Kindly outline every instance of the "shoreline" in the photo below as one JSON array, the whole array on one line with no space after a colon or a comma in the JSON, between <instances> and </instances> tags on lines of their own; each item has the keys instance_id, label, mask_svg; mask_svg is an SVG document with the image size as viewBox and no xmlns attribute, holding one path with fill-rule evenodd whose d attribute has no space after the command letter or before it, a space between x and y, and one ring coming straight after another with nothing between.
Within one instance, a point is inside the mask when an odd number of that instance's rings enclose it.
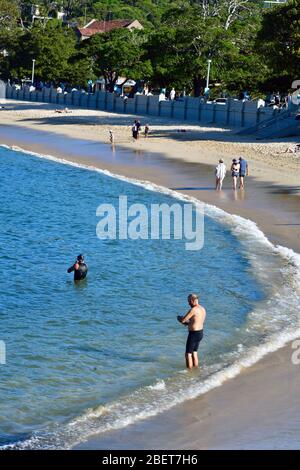
<instances>
[{"instance_id":1,"label":"shoreline","mask_svg":"<svg viewBox=\"0 0 300 470\"><path fill-rule=\"evenodd\" d=\"M262 182L251 176L247 178L245 191L239 191L234 192L231 188L231 178L226 177L222 192L215 192L214 185L213 166L206 163L193 163L171 159L163 154L136 150L132 157L132 151L123 146L115 146L114 151L107 143L78 139L74 140L73 136L63 135L52 132L5 125L0 128L0 141L10 146L16 145L21 147L25 150L43 154L48 154L77 163L106 169L113 173L140 180L146 180L198 199L205 203L217 206L231 214L235 214L254 221L272 243L289 247L300 254L300 232L299 227L300 221L299 198L300 186L287 186L282 183L278 185L270 182Z\"/></svg>"},{"instance_id":2,"label":"shoreline","mask_svg":"<svg viewBox=\"0 0 300 470\"><path fill-rule=\"evenodd\" d=\"M294 351L290 344L267 355L235 377L226 381L221 385L198 397L187 401L157 415L137 422L122 429L108 431L102 434L91 436L87 441L75 446L75 450L189 450L285 450L299 449L300 441L299 368L291 363L291 356Z\"/></svg>"},{"instance_id":3,"label":"shoreline","mask_svg":"<svg viewBox=\"0 0 300 470\"><path fill-rule=\"evenodd\" d=\"M272 242L279 243L300 252L299 221L299 200L291 189L287 191L282 183L280 187L264 183L257 178L251 177L247 178L247 189L242 198L240 191L237 198L233 197L232 191L226 188L222 194L217 194L213 189L212 169L210 165L171 159L157 153L137 152L134 156L123 148L116 147L114 154L109 146L101 148L102 155L98 155L99 145L89 139L85 141L76 139L76 152L68 148L70 141L66 139L66 135L55 132L43 135L34 128L15 127L12 121L11 136L8 126L0 131L1 143L18 145L24 149L66 158L71 161L99 167L129 177L151 181L162 186L166 186L222 208L228 212L237 214L255 221ZM159 433L166 437L159 442L166 443L159 448L169 448L170 434L165 432L169 424L183 415L187 433L182 431L181 441L175 434L172 442L177 442L175 448L217 448L228 445L235 438L231 437L227 443L215 437L228 427L228 420L216 405L222 400L231 411L230 417L237 416L234 421L236 430L241 427L236 433L242 443L243 421L239 420L237 410L241 407L246 393L248 399L252 403L251 395L258 394L255 387L247 391L247 386L254 382L262 395L272 380L274 389L278 391L277 406L284 414L284 403L290 400L282 396L291 390L280 392L284 386L280 378L286 375L286 380L294 384L293 397L299 393L300 387L297 383L297 370L295 366L287 367L288 355L291 356L291 347L287 346L263 357L263 359L217 389L212 390L207 394L178 406L153 418L131 425L123 430L109 432L106 437L100 436L96 439L90 440L78 448L102 448L103 442L110 448L123 448L125 441L131 449L133 441L137 446L145 444L148 449L152 439L155 444L155 427L159 428ZM204 430L212 426L212 422L207 418L207 406L211 411L216 432L209 438L191 441L198 447L189 447L191 428L195 433L199 427ZM147 442L138 438L141 427L148 436ZM253 412L250 408L245 414L251 422ZM266 404L262 401L258 407L263 411ZM268 420L275 410L269 410ZM201 411L203 402L206 410ZM55 142L51 141L55 134Z\"/></svg>"},{"instance_id":4,"label":"shoreline","mask_svg":"<svg viewBox=\"0 0 300 470\"><path fill-rule=\"evenodd\" d=\"M86 139L96 142L101 142L109 145L109 129L113 131L116 145L128 149L139 152L149 152L163 154L171 160L189 163L201 163L215 166L220 157L224 158L229 170L232 158L236 158L242 154L251 162L250 173L257 181L288 185L288 187L299 186L300 172L300 155L283 152L290 146L300 142L300 138L295 137L268 141L258 141L252 136L242 136L238 135L239 128L219 128L209 124L201 125L194 122L182 122L161 117L153 116L141 116L142 125L150 121L150 131L149 138L145 139L142 132L139 140L133 142L131 135L131 125L136 116L132 114L124 114L72 107L68 108L70 113L56 114L55 109L65 109L61 106L47 103L3 100L5 105L5 109L0 110L0 125L11 124L24 128L41 130L71 137L78 138L78 130Z\"/></svg>"}]
</instances>

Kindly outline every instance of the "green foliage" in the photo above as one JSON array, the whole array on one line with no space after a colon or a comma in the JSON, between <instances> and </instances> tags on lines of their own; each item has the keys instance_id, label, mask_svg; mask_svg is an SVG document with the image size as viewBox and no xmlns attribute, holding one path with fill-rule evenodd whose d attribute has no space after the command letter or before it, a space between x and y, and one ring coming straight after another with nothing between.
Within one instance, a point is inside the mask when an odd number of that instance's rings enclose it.
<instances>
[{"instance_id":1,"label":"green foliage","mask_svg":"<svg viewBox=\"0 0 300 470\"><path fill-rule=\"evenodd\" d=\"M9 75L9 68L6 56L8 48L15 49L16 45L17 39L20 33L17 22L21 14L18 2L15 0L0 0L0 71L2 71L2 77L7 78Z\"/></svg>"},{"instance_id":2,"label":"green foliage","mask_svg":"<svg viewBox=\"0 0 300 470\"><path fill-rule=\"evenodd\" d=\"M104 77L108 89L112 92L117 79L120 77L139 79L146 79L150 76L152 69L149 61L145 56L145 52L144 45L146 37L143 31L135 30L131 31L122 28L113 30L105 34L97 34L82 43L82 50L86 56L92 57L93 63L93 69L96 75Z\"/></svg>"},{"instance_id":3,"label":"green foliage","mask_svg":"<svg viewBox=\"0 0 300 470\"><path fill-rule=\"evenodd\" d=\"M8 31L15 27L17 23L17 21L20 16L20 12L19 3L15 0L10 1L8 0L0 0L0 33L3 33L4 30Z\"/></svg>"},{"instance_id":4,"label":"green foliage","mask_svg":"<svg viewBox=\"0 0 300 470\"><path fill-rule=\"evenodd\" d=\"M201 7L185 7L170 10L163 18L163 25L159 30L152 33L149 42L149 53L153 66L154 73L153 78L155 84L161 84L165 86L175 86L180 89L186 88L188 92L194 89L194 94L198 95L205 87L208 59L212 60L211 73L211 82L216 81L221 82L227 90L237 92L247 84L248 89L254 89L257 85L258 79L265 71L262 62L252 47L256 32L259 26L258 16L253 17L250 25L240 19L232 23L230 28L224 28L225 17L211 15L205 16ZM256 73L255 80L251 79L254 70Z\"/></svg>"},{"instance_id":5,"label":"green foliage","mask_svg":"<svg viewBox=\"0 0 300 470\"><path fill-rule=\"evenodd\" d=\"M18 25L17 23L21 15L21 13L18 2L15 0L10 1L8 0L0 0L0 50L5 49L7 43L11 41L16 33L18 35Z\"/></svg>"},{"instance_id":6,"label":"green foliage","mask_svg":"<svg viewBox=\"0 0 300 470\"><path fill-rule=\"evenodd\" d=\"M32 59L35 59L35 78L47 81L72 81L76 79L78 83L79 71L78 67L80 67L81 82L85 82L87 76L91 73L86 60L77 64L74 71L74 64L72 65L71 60L75 53L77 41L74 31L61 25L57 20L52 20L47 23L45 27L40 23L35 23L33 27L29 30L25 30L16 37L12 43L7 44L9 54L7 58L9 68L11 76L21 79L27 77L31 77L32 63Z\"/></svg>"},{"instance_id":7,"label":"green foliage","mask_svg":"<svg viewBox=\"0 0 300 470\"><path fill-rule=\"evenodd\" d=\"M236 94L244 88L255 94L268 88L288 88L292 80L300 77L299 65L300 61L300 0L291 0L283 6L268 10L262 10L262 0L84 0L58 0L57 7L63 6L69 18L84 24L92 18L107 20L120 19L138 19L144 27L143 31L121 28L105 34L98 34L79 44L73 29L62 26L57 20L37 21L32 25L30 19L30 0L0 0L0 50L7 52L0 55L0 73L3 78L16 77L23 78L31 76L32 58L36 60L36 78L54 81L66 81L75 85L85 85L88 79L104 77L108 88L112 91L118 78L144 80L156 87L174 87L198 95L205 88L208 58L211 62L210 85L218 84L218 88ZM46 16L53 11L53 1L41 0L40 9Z\"/></svg>"},{"instance_id":8,"label":"green foliage","mask_svg":"<svg viewBox=\"0 0 300 470\"><path fill-rule=\"evenodd\" d=\"M293 80L300 79L300 0L290 0L286 4L266 12L263 16L262 24L257 39L256 46L270 68L273 79L278 88L289 88Z\"/></svg>"},{"instance_id":9,"label":"green foliage","mask_svg":"<svg viewBox=\"0 0 300 470\"><path fill-rule=\"evenodd\" d=\"M149 26L158 25L162 15L171 5L182 4L183 2L179 0L172 1L168 0L94 0L87 0L83 2L80 0L61 0L70 18L80 18L80 25L84 24L85 20L89 21L90 19L95 18L104 20L123 19L137 19L143 22L144 26Z\"/></svg>"}]
</instances>

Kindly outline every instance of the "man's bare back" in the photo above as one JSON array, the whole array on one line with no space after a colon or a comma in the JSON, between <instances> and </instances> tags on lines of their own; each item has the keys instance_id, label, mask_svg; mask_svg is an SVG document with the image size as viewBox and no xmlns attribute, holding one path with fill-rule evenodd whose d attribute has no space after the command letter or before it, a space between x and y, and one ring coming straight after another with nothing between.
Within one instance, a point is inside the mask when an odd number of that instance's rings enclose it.
<instances>
[{"instance_id":1,"label":"man's bare back","mask_svg":"<svg viewBox=\"0 0 300 470\"><path fill-rule=\"evenodd\" d=\"M206 312L204 308L199 304L196 306L191 308L187 315L189 316L188 327L189 331L198 331L203 330L204 323L206 316Z\"/></svg>"}]
</instances>

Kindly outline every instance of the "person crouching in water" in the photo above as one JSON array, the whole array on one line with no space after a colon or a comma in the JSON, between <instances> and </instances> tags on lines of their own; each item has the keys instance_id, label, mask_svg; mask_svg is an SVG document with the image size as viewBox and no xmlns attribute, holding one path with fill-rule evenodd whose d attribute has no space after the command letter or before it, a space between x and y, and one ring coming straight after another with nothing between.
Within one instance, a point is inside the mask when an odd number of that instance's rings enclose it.
<instances>
[{"instance_id":1,"label":"person crouching in water","mask_svg":"<svg viewBox=\"0 0 300 470\"><path fill-rule=\"evenodd\" d=\"M186 367L189 369L199 366L198 353L197 353L200 342L203 337L203 329L206 316L206 311L203 306L199 304L198 296L195 294L190 294L188 297L188 302L191 308L186 315L182 316L177 316L178 321L183 324L188 326L189 333L187 339L185 356L186 362Z\"/></svg>"},{"instance_id":2,"label":"person crouching in water","mask_svg":"<svg viewBox=\"0 0 300 470\"><path fill-rule=\"evenodd\" d=\"M216 190L221 190L222 188L223 181L226 175L226 166L224 163L223 159L220 159L218 164L215 169L216 183Z\"/></svg>"},{"instance_id":3,"label":"person crouching in water","mask_svg":"<svg viewBox=\"0 0 300 470\"><path fill-rule=\"evenodd\" d=\"M77 258L76 262L69 268L68 268L67 272L70 273L74 271L74 282L79 281L85 279L88 271L88 268L84 260L84 256L80 254Z\"/></svg>"}]
</instances>

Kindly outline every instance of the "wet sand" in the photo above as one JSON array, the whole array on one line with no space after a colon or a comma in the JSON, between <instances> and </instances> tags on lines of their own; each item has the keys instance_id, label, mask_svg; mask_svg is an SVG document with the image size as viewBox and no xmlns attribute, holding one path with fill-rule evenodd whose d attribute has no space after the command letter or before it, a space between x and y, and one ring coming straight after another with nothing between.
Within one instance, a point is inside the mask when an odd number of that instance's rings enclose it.
<instances>
[{"instance_id":1,"label":"wet sand","mask_svg":"<svg viewBox=\"0 0 300 470\"><path fill-rule=\"evenodd\" d=\"M138 422L125 428L115 431L110 431L100 435L91 437L88 441L77 446L76 449L159 449L172 450L181 449L185 450L200 449L300 449L300 413L299 394L300 388L299 379L300 365L292 365L291 356L294 351L290 345L267 356L235 378L228 381L221 386L195 399L188 401L152 418Z\"/></svg>"},{"instance_id":2,"label":"wet sand","mask_svg":"<svg viewBox=\"0 0 300 470\"><path fill-rule=\"evenodd\" d=\"M124 429L97 436L78 447L91 448L130 449L145 448L185 449L208 448L300 448L300 406L298 398L300 393L299 367L291 364L292 348L288 346L270 354L253 366L244 370L240 375L197 399L185 403L157 416L129 426ZM66 133L39 131L19 126L2 125L0 129L0 144L18 145L24 149L65 158L69 160L99 167L129 177L152 181L198 198L203 201L219 206L225 210L254 220L272 241L300 252L300 212L299 185L274 184L252 176L248 178L246 190L233 193L230 178L226 180L224 189L220 194L214 191L213 166L169 158L157 152L142 152L139 148L133 153L129 149L117 147L113 151L110 146L96 141L68 138ZM84 137L78 128L78 136Z\"/></svg>"},{"instance_id":3,"label":"wet sand","mask_svg":"<svg viewBox=\"0 0 300 470\"><path fill-rule=\"evenodd\" d=\"M74 138L82 137L95 142L109 142L109 130L113 131L115 144L134 151L161 153L173 160L184 161L188 163L201 163L215 165L221 156L229 169L232 159L242 155L251 162L250 167L251 175L261 182L267 181L288 186L299 186L300 176L300 154L285 153L286 148L294 146L299 141L296 137L269 141L258 141L252 136L240 136L238 128L217 128L213 125L178 121L162 117L153 116L141 117L142 128L148 122L150 126L150 135L148 139L143 138L143 132L139 141L133 141L131 134L131 126L136 116L71 107L67 113L56 114L56 108L65 109L55 104L7 100L3 103L5 108L0 110L0 125L11 124L25 128L45 131Z\"/></svg>"}]
</instances>

